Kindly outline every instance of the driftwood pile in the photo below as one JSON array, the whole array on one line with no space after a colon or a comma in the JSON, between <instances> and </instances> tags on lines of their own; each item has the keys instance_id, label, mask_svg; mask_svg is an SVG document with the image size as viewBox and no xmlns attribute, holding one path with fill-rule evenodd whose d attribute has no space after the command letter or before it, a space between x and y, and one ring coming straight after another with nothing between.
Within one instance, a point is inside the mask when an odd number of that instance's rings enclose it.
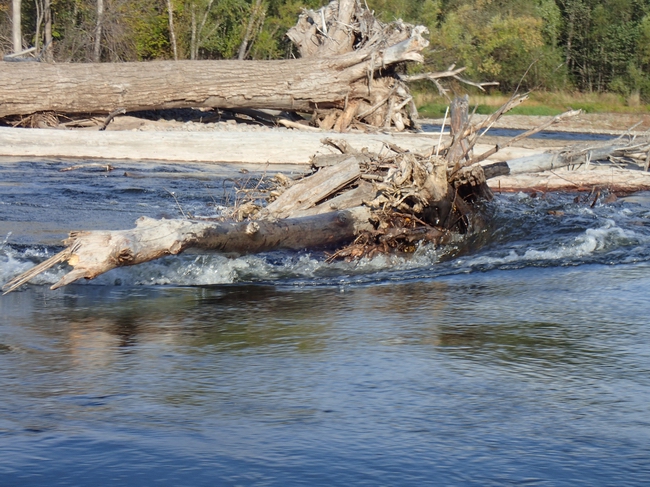
<instances>
[{"instance_id":1,"label":"driftwood pile","mask_svg":"<svg viewBox=\"0 0 650 487\"><path fill-rule=\"evenodd\" d=\"M255 192L232 207L226 217L209 220L159 220L143 217L138 220L134 229L115 231L80 231L71 233L64 250L3 286L4 293L11 292L40 273L61 262L66 262L74 268L51 288L55 289L83 278L90 279L117 267L135 265L169 255L175 255L191 248L237 255L274 250L319 248L329 250L329 260L371 258L380 253L411 253L419 246L444 244L482 227L478 202L491 199L492 195L486 179L514 173L536 172L564 166L591 163L611 157L615 163L643 161L646 170L650 156L650 140L620 140L598 147L580 148L495 164L485 164L484 160L499 149L577 113L568 112L539 127L480 154L473 153L477 140L502 114L525 99L525 95L513 98L492 116L475 125L471 123L466 98L457 98L451 105L451 138L441 139L425 152L417 153L386 143L381 153L373 153L363 148L351 147L345 140L323 139L322 143L336 149L336 153L313 156L311 174L294 181L282 173L260 182Z\"/></svg>"},{"instance_id":2,"label":"driftwood pile","mask_svg":"<svg viewBox=\"0 0 650 487\"><path fill-rule=\"evenodd\" d=\"M382 155L350 147L346 142L327 139L322 142L337 148L338 154L313 157L314 173L295 182L282 175L275 176L276 185L268 193L269 204L261 205L252 198L233 207L229 218L218 221L196 220L156 220L141 217L132 230L72 232L63 251L6 284L2 289L8 293L55 264L65 261L74 268L51 288L61 287L83 277L91 279L116 267L139 264L167 255L174 255L191 248L238 254L280 249L328 248L334 251L330 258L349 258L370 257L379 252L409 252L422 242L445 243L454 235L471 232L474 215L473 200L492 197L480 165L466 166L470 147L460 142L470 132L467 125L459 125L451 142L433 147L425 154L412 153L395 146L386 147ZM457 147L466 147L464 151L453 151Z\"/></svg>"}]
</instances>

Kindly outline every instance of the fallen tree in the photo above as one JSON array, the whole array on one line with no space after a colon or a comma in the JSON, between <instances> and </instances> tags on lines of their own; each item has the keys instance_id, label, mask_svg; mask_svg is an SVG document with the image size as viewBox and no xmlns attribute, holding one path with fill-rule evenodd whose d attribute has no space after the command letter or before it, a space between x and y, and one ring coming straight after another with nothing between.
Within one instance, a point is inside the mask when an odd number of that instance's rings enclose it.
<instances>
[{"instance_id":1,"label":"fallen tree","mask_svg":"<svg viewBox=\"0 0 650 487\"><path fill-rule=\"evenodd\" d=\"M401 130L412 124L417 112L405 84L394 75L394 66L407 61L422 61L421 51L428 45L425 28L397 21L387 25L381 23L357 0L336 0L316 12L306 11L288 34L300 52L301 59L269 61L171 61L110 64L106 63L64 64L0 62L0 118L49 114L49 121L40 116L37 123L56 124L56 114L109 113L185 107L203 107L227 109L272 109L312 113L316 126L343 131L354 121L381 127L394 126Z\"/></svg>"},{"instance_id":2,"label":"fallen tree","mask_svg":"<svg viewBox=\"0 0 650 487\"><path fill-rule=\"evenodd\" d=\"M220 221L163 220L140 219L135 229L118 231L71 232L63 251L7 283L2 290L10 292L45 270L61 262L66 262L74 268L52 287L63 286L83 277L89 279L117 267L139 264L167 255L175 255L189 248L207 249L227 253L247 253L269 250L326 247L336 250L332 257L352 257L371 256L378 251L412 251L417 242L426 241L437 243L448 240L453 233L467 233L472 225L472 210L468 202L480 197L490 197L480 166L455 170L448 174L448 168L458 166L459 160L447 160L443 154L418 154L390 145L384 155L354 149L346 141L325 139L324 143L336 148L340 154L318 155L312 161L315 173L295 182L280 174L275 177L275 186L268 194L268 204L264 205L254 199L241 202L231 209L230 218ZM353 246L341 250L340 245L351 241Z\"/></svg>"},{"instance_id":3,"label":"fallen tree","mask_svg":"<svg viewBox=\"0 0 650 487\"><path fill-rule=\"evenodd\" d=\"M592 191L606 188L608 191L629 192L650 189L650 136L624 136L608 141L570 146L560 151L548 152L497 163L486 163L483 167L490 186L501 191L518 191L522 190L535 191L563 190L576 191Z\"/></svg>"},{"instance_id":4,"label":"fallen tree","mask_svg":"<svg viewBox=\"0 0 650 487\"><path fill-rule=\"evenodd\" d=\"M379 253L412 252L421 244L442 244L480 228L480 213L475 205L478 200L491 200L492 194L486 180L499 174L487 166L488 178L480 161L490 151L475 155L473 149L479 135L510 107L516 105L518 98L513 98L504 108L483 122L472 124L467 114L467 103L460 101L451 106L462 113L452 113L452 137L423 152L408 151L387 142L382 154L353 148L344 140L323 139L323 143L337 149L338 154L321 154L312 159L314 173L295 182L280 173L273 178L273 185L267 188L265 202L253 197L239 202L226 216L218 220L156 220L141 218L134 229L114 231L80 231L71 233L64 250L4 285L5 293L12 291L47 269L65 261L74 268L52 287L58 288L81 278L91 279L116 267L135 265L168 255L175 255L190 248L237 254L283 249L326 248L332 250L329 259L371 257ZM594 157L643 158L645 164L650 146L647 142L632 140L625 147L619 142L600 147L600 151L568 151L560 157L577 165L587 153ZM576 113L568 113L556 118L557 122ZM557 159L558 155L549 154L549 158Z\"/></svg>"}]
</instances>

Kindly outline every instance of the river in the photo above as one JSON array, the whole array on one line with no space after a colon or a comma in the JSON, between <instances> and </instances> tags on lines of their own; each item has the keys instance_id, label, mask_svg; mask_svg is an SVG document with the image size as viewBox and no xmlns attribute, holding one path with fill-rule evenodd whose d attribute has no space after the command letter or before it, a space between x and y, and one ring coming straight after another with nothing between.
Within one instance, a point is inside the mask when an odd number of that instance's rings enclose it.
<instances>
[{"instance_id":1,"label":"river","mask_svg":"<svg viewBox=\"0 0 650 487\"><path fill-rule=\"evenodd\" d=\"M92 281L49 291L66 270L57 266L0 302L0 486L358 486L601 486L638 486L650 484L650 204L650 193L639 193L608 202L571 194L499 194L487 208L491 225L478 235L451 247L418 249L414 256L325 265L322 252L272 253L234 258L196 253L113 271ZM71 162L6 160L0 166L0 278L2 282L60 250L60 241L70 229L129 228L139 216L215 215L236 197L234 191L255 181L236 167L119 163L111 173L95 167L60 173Z\"/></svg>"}]
</instances>

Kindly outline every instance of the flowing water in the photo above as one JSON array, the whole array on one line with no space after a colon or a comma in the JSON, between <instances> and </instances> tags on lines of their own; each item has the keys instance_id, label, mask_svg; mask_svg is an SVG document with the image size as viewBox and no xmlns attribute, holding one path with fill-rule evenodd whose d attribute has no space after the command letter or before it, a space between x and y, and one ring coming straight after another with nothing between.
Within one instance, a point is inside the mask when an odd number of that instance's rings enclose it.
<instances>
[{"instance_id":1,"label":"flowing water","mask_svg":"<svg viewBox=\"0 0 650 487\"><path fill-rule=\"evenodd\" d=\"M275 486L298 485L493 486L516 485L546 486L649 485L650 476L650 193L640 193L611 202L572 195L501 194L487 208L491 225L475 236L447 248L420 248L414 255L326 265L321 252L272 253L234 258L196 253L113 271L92 281L53 291L47 288L66 272L56 266L20 290L0 298L0 486ZM60 242L70 229L130 228L137 217L213 216L235 199L234 189L255 186L253 178L233 167L119 163L110 174L95 167L60 173L69 161L12 161L0 163L0 281L4 282L61 249Z\"/></svg>"}]
</instances>

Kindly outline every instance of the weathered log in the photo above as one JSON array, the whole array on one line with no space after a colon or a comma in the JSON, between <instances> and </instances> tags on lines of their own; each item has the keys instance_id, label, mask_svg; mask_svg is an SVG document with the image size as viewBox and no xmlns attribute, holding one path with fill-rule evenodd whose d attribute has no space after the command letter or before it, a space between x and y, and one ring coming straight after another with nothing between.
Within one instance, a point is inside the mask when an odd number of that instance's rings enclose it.
<instances>
[{"instance_id":1,"label":"weathered log","mask_svg":"<svg viewBox=\"0 0 650 487\"><path fill-rule=\"evenodd\" d=\"M315 174L304 179L300 185L296 185L290 188L265 208L264 213L275 218L285 218L297 211L312 208L327 197L334 193L359 177L361 173L358 160L353 156L350 157L336 165L323 168Z\"/></svg>"},{"instance_id":2,"label":"weathered log","mask_svg":"<svg viewBox=\"0 0 650 487\"><path fill-rule=\"evenodd\" d=\"M230 254L244 254L271 250L290 249L295 250L307 248L335 246L352 239L362 230L372 229L369 222L370 210L364 206L347 210L306 217L270 221L214 222L183 220L159 220L143 217L137 220L135 229L116 231L89 231L73 232L65 242L67 248L41 264L4 285L2 289L6 294L55 264L66 261L74 268L54 285L52 289L67 285L81 278L91 279L114 268L139 264L168 255L176 255L190 248L215 251Z\"/></svg>"},{"instance_id":3,"label":"weathered log","mask_svg":"<svg viewBox=\"0 0 650 487\"><path fill-rule=\"evenodd\" d=\"M121 108L128 112L142 110L187 107L254 108L304 111L311 111L318 107L343 107L347 98L369 96L368 89L360 85L350 86L356 81L367 76L374 63L378 66L410 59L409 54L422 47L424 43L415 38L406 42L407 46L398 55L390 49L378 54L378 61L363 53L352 53L334 58L321 58L271 61L161 61L144 63L90 64L0 63L0 117L29 114L42 111L53 111L66 113L111 112Z\"/></svg>"},{"instance_id":4,"label":"weathered log","mask_svg":"<svg viewBox=\"0 0 650 487\"><path fill-rule=\"evenodd\" d=\"M650 190L650 173L619 168L610 165L609 167L601 166L593 166L589 169L570 170L566 167L542 172L524 173L495 177L487 181L489 185L495 192L545 192L550 191L589 192L599 189L606 189L611 192L627 193Z\"/></svg>"},{"instance_id":5,"label":"weathered log","mask_svg":"<svg viewBox=\"0 0 650 487\"><path fill-rule=\"evenodd\" d=\"M204 107L228 109L271 109L310 112L326 109L342 110L344 115L337 124L338 131L344 131L352 120L379 98L387 100L392 92L406 89L399 80L390 75L389 66L406 61L423 61L421 52L428 44L424 27L398 23L385 26L377 22L369 11L356 0L341 0L323 8L328 11L329 33L320 37L312 32L303 32L302 39L297 29L292 31L295 42L316 43L318 49L302 59L267 61L165 61L142 63L94 64L0 63L0 117L22 116L45 111L73 114L86 113L112 113L117 110L129 111L189 107ZM363 41L357 41L360 27L365 28ZM401 115L395 118L403 129ZM373 78L383 78L382 82L373 82ZM362 26L358 19L366 19Z\"/></svg>"},{"instance_id":6,"label":"weathered log","mask_svg":"<svg viewBox=\"0 0 650 487\"><path fill-rule=\"evenodd\" d=\"M578 166L583 165L587 166L592 163L599 161L605 161L612 157L628 157L632 155L637 156L639 166L647 160L650 155L650 141L627 140L619 138L605 143L596 144L585 146L570 147L559 152L549 152L510 160L505 163L487 164L484 167L487 179L494 177L511 174L518 174L548 171L573 165ZM495 170L498 166L499 170Z\"/></svg>"},{"instance_id":7,"label":"weathered log","mask_svg":"<svg viewBox=\"0 0 650 487\"><path fill-rule=\"evenodd\" d=\"M273 130L258 132L232 132L228 131L200 132L105 131L101 132L73 130L24 129L0 127L0 155L23 157L53 157L86 159L147 160L185 162L213 162L263 164L309 164L311 155L332 153L330 149L322 145L323 133L311 133L281 130ZM339 136L360 147L367 147L370 151L379 152L384 144L397 144L414 151L425 151L435 143L429 134L377 134L370 137L360 134L340 134Z\"/></svg>"}]
</instances>

